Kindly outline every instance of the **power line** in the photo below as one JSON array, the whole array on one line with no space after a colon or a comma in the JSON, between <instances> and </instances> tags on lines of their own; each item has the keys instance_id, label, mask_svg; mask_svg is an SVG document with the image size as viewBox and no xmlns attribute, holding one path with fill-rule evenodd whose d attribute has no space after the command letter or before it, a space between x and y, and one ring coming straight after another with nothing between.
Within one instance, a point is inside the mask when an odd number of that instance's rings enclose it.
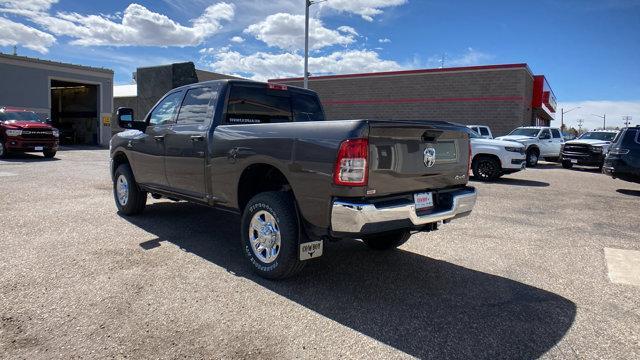
<instances>
[{"instance_id":1,"label":"power line","mask_svg":"<svg viewBox=\"0 0 640 360\"><path fill-rule=\"evenodd\" d=\"M627 115L628 116L623 116L622 119L624 121L625 127L629 127L630 123L631 123L632 117Z\"/></svg>"}]
</instances>

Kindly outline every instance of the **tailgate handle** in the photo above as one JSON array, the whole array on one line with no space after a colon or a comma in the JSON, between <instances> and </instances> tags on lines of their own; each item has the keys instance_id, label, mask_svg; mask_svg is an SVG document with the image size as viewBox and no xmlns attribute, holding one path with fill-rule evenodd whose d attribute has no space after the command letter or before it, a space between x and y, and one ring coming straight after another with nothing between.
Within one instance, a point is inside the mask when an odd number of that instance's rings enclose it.
<instances>
[{"instance_id":1,"label":"tailgate handle","mask_svg":"<svg viewBox=\"0 0 640 360\"><path fill-rule=\"evenodd\" d=\"M439 130L427 130L423 133L422 137L423 141L428 142L432 142L436 141L438 137L442 136L443 131Z\"/></svg>"}]
</instances>

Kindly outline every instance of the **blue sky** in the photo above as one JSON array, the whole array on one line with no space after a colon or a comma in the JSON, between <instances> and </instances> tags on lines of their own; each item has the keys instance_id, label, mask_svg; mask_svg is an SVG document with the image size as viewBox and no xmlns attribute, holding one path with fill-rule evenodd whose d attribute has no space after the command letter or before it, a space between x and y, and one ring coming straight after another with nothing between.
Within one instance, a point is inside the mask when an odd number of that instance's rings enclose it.
<instances>
[{"instance_id":1,"label":"blue sky","mask_svg":"<svg viewBox=\"0 0 640 360\"><path fill-rule=\"evenodd\" d=\"M545 74L562 106L582 106L564 118L571 121L581 117L587 122L598 120L587 112L608 112L612 118L628 114L640 121L640 0L561 1L541 0L535 2L513 1L332 0L313 6L311 73L323 74L438 67L444 53L446 66L459 66L527 62L535 74ZM114 69L116 84L131 83L131 73L138 67L181 61L192 61L200 68L260 79L301 75L303 0L273 0L269 1L233 0L120 1L98 2L67 0L0 0L0 52L11 53L15 43L21 55Z\"/></svg>"}]
</instances>

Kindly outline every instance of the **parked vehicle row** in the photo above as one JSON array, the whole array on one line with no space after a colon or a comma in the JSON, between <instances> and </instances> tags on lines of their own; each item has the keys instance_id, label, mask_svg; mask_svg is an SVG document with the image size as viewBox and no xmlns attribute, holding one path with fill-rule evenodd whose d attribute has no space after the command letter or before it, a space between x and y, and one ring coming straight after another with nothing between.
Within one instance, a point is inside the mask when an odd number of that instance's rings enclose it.
<instances>
[{"instance_id":1,"label":"parked vehicle row","mask_svg":"<svg viewBox=\"0 0 640 360\"><path fill-rule=\"evenodd\" d=\"M574 165L593 166L602 169L605 157L611 144L618 132L618 131L601 130L597 131L586 132L577 139L566 142L562 147L561 156L561 161L564 168L570 169Z\"/></svg>"}]
</instances>

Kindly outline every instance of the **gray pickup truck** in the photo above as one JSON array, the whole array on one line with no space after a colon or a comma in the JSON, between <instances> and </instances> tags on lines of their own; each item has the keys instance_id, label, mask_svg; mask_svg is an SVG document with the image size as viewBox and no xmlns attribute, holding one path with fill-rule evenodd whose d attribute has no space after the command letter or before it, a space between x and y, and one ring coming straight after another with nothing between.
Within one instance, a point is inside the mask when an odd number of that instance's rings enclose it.
<instances>
[{"instance_id":1,"label":"gray pickup truck","mask_svg":"<svg viewBox=\"0 0 640 360\"><path fill-rule=\"evenodd\" d=\"M143 212L148 195L176 200L184 200L231 211L241 216L240 235L244 254L253 270L265 278L284 278L301 270L306 261L321 256L326 241L350 238L361 239L373 249L389 249L403 244L413 232L436 230L439 225L470 213L476 201L476 190L467 186L469 165L469 138L465 128L447 122L356 120L326 121L318 96L312 91L281 85L238 80L225 80L198 83L174 89L161 99L143 120L134 120L133 110L119 107L117 114L118 124L126 130L113 136L110 145L113 190L117 208L123 215L134 215Z\"/></svg>"}]
</instances>

